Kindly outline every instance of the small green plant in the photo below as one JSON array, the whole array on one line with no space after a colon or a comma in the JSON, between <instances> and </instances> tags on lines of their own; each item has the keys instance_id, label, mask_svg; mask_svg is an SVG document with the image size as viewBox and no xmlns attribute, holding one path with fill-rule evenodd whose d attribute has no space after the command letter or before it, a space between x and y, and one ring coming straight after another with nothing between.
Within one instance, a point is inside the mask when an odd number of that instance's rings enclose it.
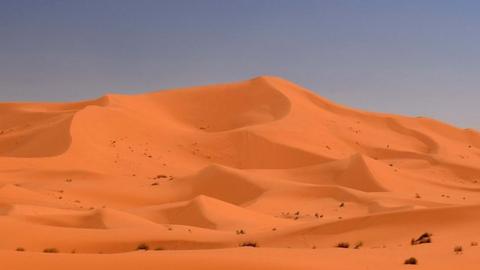
<instances>
[{"instance_id":1,"label":"small green plant","mask_svg":"<svg viewBox=\"0 0 480 270\"><path fill-rule=\"evenodd\" d=\"M149 250L149 246L145 243L142 243L137 246L137 250Z\"/></svg>"},{"instance_id":2,"label":"small green plant","mask_svg":"<svg viewBox=\"0 0 480 270\"><path fill-rule=\"evenodd\" d=\"M341 242L337 244L336 247L339 248L349 248L350 246L351 245L347 242Z\"/></svg>"},{"instance_id":3,"label":"small green plant","mask_svg":"<svg viewBox=\"0 0 480 270\"><path fill-rule=\"evenodd\" d=\"M46 248L42 251L45 253L58 253L58 250L55 248Z\"/></svg>"},{"instance_id":4,"label":"small green plant","mask_svg":"<svg viewBox=\"0 0 480 270\"><path fill-rule=\"evenodd\" d=\"M405 264L415 265L419 263L418 262L416 258L412 257L409 258L404 261L404 265Z\"/></svg>"}]
</instances>

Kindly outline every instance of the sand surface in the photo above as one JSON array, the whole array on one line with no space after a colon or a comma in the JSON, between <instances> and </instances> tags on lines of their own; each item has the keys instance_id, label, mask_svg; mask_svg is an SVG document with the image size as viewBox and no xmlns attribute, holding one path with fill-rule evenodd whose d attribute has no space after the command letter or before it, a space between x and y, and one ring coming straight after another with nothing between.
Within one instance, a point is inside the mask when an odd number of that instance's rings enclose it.
<instances>
[{"instance_id":1,"label":"sand surface","mask_svg":"<svg viewBox=\"0 0 480 270\"><path fill-rule=\"evenodd\" d=\"M367 112L338 105L284 79L273 77L259 77L248 81L134 95L109 94L95 100L70 103L0 103L0 269L251 269L480 269L480 157L480 133L472 129L461 129L432 119ZM411 245L411 240L429 232L429 243ZM417 258L418 265L404 265L404 260L411 257ZM335 247L342 242L349 243L349 248ZM461 246L463 251L454 252L456 246Z\"/></svg>"}]
</instances>

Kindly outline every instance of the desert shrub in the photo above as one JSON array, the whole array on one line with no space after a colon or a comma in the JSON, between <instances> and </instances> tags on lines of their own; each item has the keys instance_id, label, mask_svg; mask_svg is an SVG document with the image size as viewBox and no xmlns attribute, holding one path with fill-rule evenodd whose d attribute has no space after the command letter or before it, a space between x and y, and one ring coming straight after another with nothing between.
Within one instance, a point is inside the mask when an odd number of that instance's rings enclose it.
<instances>
[{"instance_id":1,"label":"desert shrub","mask_svg":"<svg viewBox=\"0 0 480 270\"><path fill-rule=\"evenodd\" d=\"M455 246L454 248L454 252L457 254L459 254L463 252L463 247L461 246Z\"/></svg>"},{"instance_id":2,"label":"desert shrub","mask_svg":"<svg viewBox=\"0 0 480 270\"><path fill-rule=\"evenodd\" d=\"M18 247L17 249L16 247L16 251L22 252L26 250L22 247Z\"/></svg>"},{"instance_id":3,"label":"desert shrub","mask_svg":"<svg viewBox=\"0 0 480 270\"><path fill-rule=\"evenodd\" d=\"M472 241L471 244L471 246L478 246L478 242L474 241Z\"/></svg>"},{"instance_id":4,"label":"desert shrub","mask_svg":"<svg viewBox=\"0 0 480 270\"><path fill-rule=\"evenodd\" d=\"M404 264L408 264L415 265L418 263L417 259L413 257L411 257L407 259L404 261Z\"/></svg>"},{"instance_id":5,"label":"desert shrub","mask_svg":"<svg viewBox=\"0 0 480 270\"><path fill-rule=\"evenodd\" d=\"M147 244L143 243L142 243L137 246L137 250L149 250L149 246Z\"/></svg>"},{"instance_id":6,"label":"desert shrub","mask_svg":"<svg viewBox=\"0 0 480 270\"><path fill-rule=\"evenodd\" d=\"M341 242L337 244L336 247L339 248L349 248L350 246L351 245L347 242Z\"/></svg>"},{"instance_id":7,"label":"desert shrub","mask_svg":"<svg viewBox=\"0 0 480 270\"><path fill-rule=\"evenodd\" d=\"M427 232L424 233L416 239L412 239L411 242L412 245L423 244L427 243L431 243L432 242L431 238L432 234L431 234Z\"/></svg>"},{"instance_id":8,"label":"desert shrub","mask_svg":"<svg viewBox=\"0 0 480 270\"><path fill-rule=\"evenodd\" d=\"M46 248L42 251L45 253L58 253L58 250L55 248Z\"/></svg>"},{"instance_id":9,"label":"desert shrub","mask_svg":"<svg viewBox=\"0 0 480 270\"><path fill-rule=\"evenodd\" d=\"M363 246L363 242L361 241L360 241L356 243L353 248L356 249L358 249Z\"/></svg>"},{"instance_id":10,"label":"desert shrub","mask_svg":"<svg viewBox=\"0 0 480 270\"><path fill-rule=\"evenodd\" d=\"M240 246L241 247L258 247L257 243L255 242L243 242L245 243L241 243Z\"/></svg>"}]
</instances>

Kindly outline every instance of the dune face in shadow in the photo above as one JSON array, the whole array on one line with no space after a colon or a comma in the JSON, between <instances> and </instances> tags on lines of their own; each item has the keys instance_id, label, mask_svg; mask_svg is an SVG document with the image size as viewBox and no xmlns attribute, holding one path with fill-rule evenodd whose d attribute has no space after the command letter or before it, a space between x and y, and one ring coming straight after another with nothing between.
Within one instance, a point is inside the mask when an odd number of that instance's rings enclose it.
<instances>
[{"instance_id":1,"label":"dune face in shadow","mask_svg":"<svg viewBox=\"0 0 480 270\"><path fill-rule=\"evenodd\" d=\"M256 183L235 170L213 165L203 169L196 174L179 181L179 185L183 185L192 191L190 196L206 195L233 204L242 204L255 199L263 193L264 189Z\"/></svg>"},{"instance_id":2,"label":"dune face in shadow","mask_svg":"<svg viewBox=\"0 0 480 270\"><path fill-rule=\"evenodd\" d=\"M242 169L285 169L306 166L325 162L330 160L330 158L310 152L306 149L297 148L281 141L278 142L249 130L241 130L226 134L216 140L212 144L211 148L228 149L228 154L221 160L217 160L217 163L227 166Z\"/></svg>"},{"instance_id":3,"label":"dune face in shadow","mask_svg":"<svg viewBox=\"0 0 480 270\"><path fill-rule=\"evenodd\" d=\"M21 157L41 157L58 155L64 152L68 149L71 140L69 129L72 118L71 114L62 115L57 113L31 112L24 112L21 111L2 114L0 117L0 122L4 123L1 128L0 143L0 156ZM13 121L17 123L7 125ZM51 147L46 148L45 145L50 145Z\"/></svg>"},{"instance_id":4,"label":"dune face in shadow","mask_svg":"<svg viewBox=\"0 0 480 270\"><path fill-rule=\"evenodd\" d=\"M25 158L48 157L60 155L65 152L69 148L71 141L70 127L75 114L88 106L103 106L109 103L107 98L101 98L93 101L64 104L44 104L46 105L24 103L12 104L0 103L0 156Z\"/></svg>"},{"instance_id":5,"label":"dune face in shadow","mask_svg":"<svg viewBox=\"0 0 480 270\"><path fill-rule=\"evenodd\" d=\"M154 102L158 102L157 104L162 107L173 117L193 128L211 132L227 131L248 126L256 125L273 121L278 120L287 115L290 109L290 101L282 92L269 84L268 80L260 77L249 81L236 84L202 87L180 91L165 92L158 95L158 97L152 96Z\"/></svg>"},{"instance_id":6,"label":"dune face in shadow","mask_svg":"<svg viewBox=\"0 0 480 270\"><path fill-rule=\"evenodd\" d=\"M259 77L248 81L130 95L110 94L96 100L71 103L0 103L0 259L5 269L124 269L156 269L160 266L173 269L403 269L405 260L414 256L422 269L476 269L480 262L477 255L480 197L480 134L474 129L461 129L435 120L361 111L338 105L284 79L273 77ZM426 233L433 239L429 243L411 245L411 239ZM453 247L460 245L464 253L454 252Z\"/></svg>"}]
</instances>

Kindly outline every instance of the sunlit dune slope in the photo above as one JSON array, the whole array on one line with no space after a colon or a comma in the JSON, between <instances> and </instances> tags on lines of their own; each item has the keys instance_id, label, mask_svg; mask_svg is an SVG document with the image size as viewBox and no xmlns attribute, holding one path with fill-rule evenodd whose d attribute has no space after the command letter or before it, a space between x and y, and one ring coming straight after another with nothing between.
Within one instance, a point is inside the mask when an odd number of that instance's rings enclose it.
<instances>
[{"instance_id":1,"label":"sunlit dune slope","mask_svg":"<svg viewBox=\"0 0 480 270\"><path fill-rule=\"evenodd\" d=\"M480 222L480 133L473 129L462 129L431 119L361 111L333 103L289 81L275 77L259 77L243 82L161 91L137 95L109 94L95 100L72 103L0 103L0 256L8 269L63 269L138 269L157 269L162 265L171 269L333 269L371 268L404 269L404 259L414 256L419 260L418 269L473 269L480 264L479 230ZM410 241L425 232L431 233L431 244L411 245ZM462 246L464 255L455 254L453 246ZM349 242L349 249L334 247L340 242ZM43 253L45 249L55 250L57 254ZM212 257L208 262L200 258Z\"/></svg>"}]
</instances>

